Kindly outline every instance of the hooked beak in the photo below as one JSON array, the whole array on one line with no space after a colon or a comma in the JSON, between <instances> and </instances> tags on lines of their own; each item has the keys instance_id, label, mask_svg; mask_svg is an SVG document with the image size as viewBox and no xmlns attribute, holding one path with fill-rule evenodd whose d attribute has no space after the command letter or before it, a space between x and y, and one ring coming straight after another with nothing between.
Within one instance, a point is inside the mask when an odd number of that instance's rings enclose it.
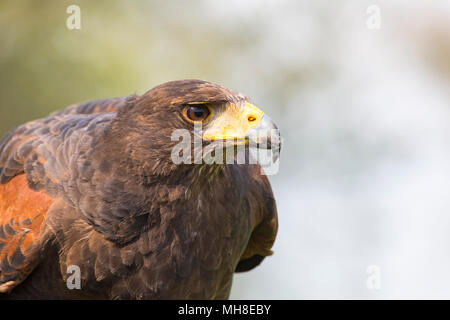
<instances>
[{"instance_id":1,"label":"hooked beak","mask_svg":"<svg viewBox=\"0 0 450 320\"><path fill-rule=\"evenodd\" d=\"M258 126L253 129L249 131L245 139L247 145L251 148L268 149L272 149L272 156L274 163L279 159L281 150L281 136L279 128L276 125L267 115L263 115L263 116Z\"/></svg>"},{"instance_id":2,"label":"hooked beak","mask_svg":"<svg viewBox=\"0 0 450 320\"><path fill-rule=\"evenodd\" d=\"M203 139L211 141L215 141L220 140L235 145L245 145L250 148L271 149L274 163L279 159L281 147L281 138L279 129L271 119L255 106L247 102L244 108L237 108L233 106L211 124L207 130L203 134Z\"/></svg>"}]
</instances>

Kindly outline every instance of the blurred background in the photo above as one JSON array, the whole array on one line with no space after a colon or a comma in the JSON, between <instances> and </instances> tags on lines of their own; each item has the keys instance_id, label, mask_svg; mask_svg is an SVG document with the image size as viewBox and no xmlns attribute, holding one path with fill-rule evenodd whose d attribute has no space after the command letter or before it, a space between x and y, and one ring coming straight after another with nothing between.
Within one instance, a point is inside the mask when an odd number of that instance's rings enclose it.
<instances>
[{"instance_id":1,"label":"blurred background","mask_svg":"<svg viewBox=\"0 0 450 320\"><path fill-rule=\"evenodd\" d=\"M0 5L0 136L23 122L39 118L73 103L144 92L156 85L171 80L193 78L208 80L246 94L278 123L285 139L279 174L270 177L278 204L280 227L274 255L252 272L236 275L231 299L332 299L450 298L450 1L308 1L288 0L119 1L49 1L1 0ZM81 30L66 28L67 7L73 3L81 8Z\"/></svg>"}]
</instances>

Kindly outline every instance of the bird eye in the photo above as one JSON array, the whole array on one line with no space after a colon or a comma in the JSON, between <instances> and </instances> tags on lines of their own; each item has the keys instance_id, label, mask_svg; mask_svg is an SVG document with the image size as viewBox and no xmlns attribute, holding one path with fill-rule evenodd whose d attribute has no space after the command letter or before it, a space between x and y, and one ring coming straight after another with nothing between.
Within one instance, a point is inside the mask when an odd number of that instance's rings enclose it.
<instances>
[{"instance_id":1,"label":"bird eye","mask_svg":"<svg viewBox=\"0 0 450 320\"><path fill-rule=\"evenodd\" d=\"M185 108L184 113L185 117L194 122L204 121L208 118L211 113L210 108L206 105L202 105L198 104L200 105L189 105Z\"/></svg>"}]
</instances>

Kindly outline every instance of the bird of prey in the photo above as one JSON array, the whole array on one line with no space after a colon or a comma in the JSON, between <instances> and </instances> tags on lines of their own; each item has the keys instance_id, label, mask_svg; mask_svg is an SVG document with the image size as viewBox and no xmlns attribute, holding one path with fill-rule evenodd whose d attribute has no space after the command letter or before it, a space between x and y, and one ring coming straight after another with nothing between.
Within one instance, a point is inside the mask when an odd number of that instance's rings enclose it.
<instances>
[{"instance_id":1,"label":"bird of prey","mask_svg":"<svg viewBox=\"0 0 450 320\"><path fill-rule=\"evenodd\" d=\"M0 142L0 299L227 299L230 293L233 274L253 269L271 254L278 227L276 203L267 177L261 173L261 165L253 163L174 163L172 155L177 142L172 137L174 130L183 129L192 132L196 124L202 124L201 139L203 149L220 140L227 149L242 145L248 146L254 132L268 136L267 147L277 154L281 144L273 142L267 132L279 132L275 124L245 96L215 84L199 80L180 80L162 84L141 95L101 100L74 105L47 118L26 123L9 132Z\"/></svg>"}]
</instances>

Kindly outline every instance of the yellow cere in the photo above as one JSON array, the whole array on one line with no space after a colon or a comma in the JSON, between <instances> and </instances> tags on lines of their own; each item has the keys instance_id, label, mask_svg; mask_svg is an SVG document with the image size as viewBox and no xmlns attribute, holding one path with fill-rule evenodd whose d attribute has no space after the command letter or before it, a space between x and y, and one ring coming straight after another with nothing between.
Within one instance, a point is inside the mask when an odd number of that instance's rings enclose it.
<instances>
[{"instance_id":1,"label":"yellow cere","mask_svg":"<svg viewBox=\"0 0 450 320\"><path fill-rule=\"evenodd\" d=\"M238 108L233 104L228 107L226 111L221 114L220 116L213 120L206 130L203 135L204 139L213 141L216 140L244 140L249 131L258 126L264 114L259 108L247 102L243 108Z\"/></svg>"}]
</instances>

